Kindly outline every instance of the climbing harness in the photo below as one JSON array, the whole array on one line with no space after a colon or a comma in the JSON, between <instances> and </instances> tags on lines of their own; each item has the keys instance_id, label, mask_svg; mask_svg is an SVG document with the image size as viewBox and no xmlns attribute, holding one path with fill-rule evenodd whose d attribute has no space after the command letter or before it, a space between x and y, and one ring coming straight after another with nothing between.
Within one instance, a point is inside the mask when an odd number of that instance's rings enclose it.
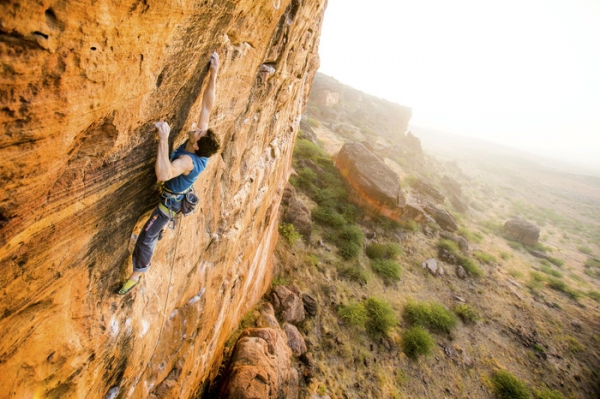
<instances>
[{"instance_id":1,"label":"climbing harness","mask_svg":"<svg viewBox=\"0 0 600 399\"><path fill-rule=\"evenodd\" d=\"M193 185L183 192L174 192L163 186L161 188L161 200L159 203L159 207L169 218L168 226L172 231L175 226L175 213L172 209L175 202L177 203L181 202L180 211L184 216L187 216L195 211L195 209L199 201Z\"/></svg>"}]
</instances>

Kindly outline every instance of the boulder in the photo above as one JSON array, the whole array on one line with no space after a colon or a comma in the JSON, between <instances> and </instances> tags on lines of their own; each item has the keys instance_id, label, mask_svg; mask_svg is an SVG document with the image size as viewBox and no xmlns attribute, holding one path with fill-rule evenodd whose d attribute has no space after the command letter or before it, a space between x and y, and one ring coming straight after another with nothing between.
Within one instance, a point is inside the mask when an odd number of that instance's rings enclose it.
<instances>
[{"instance_id":1,"label":"boulder","mask_svg":"<svg viewBox=\"0 0 600 399\"><path fill-rule=\"evenodd\" d=\"M312 222L310 209L301 201L297 198L295 189L292 185L288 183L284 191L284 194L282 198L282 204L284 207L282 218L282 222L292 224L304 238L305 242L310 242L310 237L312 233Z\"/></svg>"},{"instance_id":2,"label":"boulder","mask_svg":"<svg viewBox=\"0 0 600 399\"><path fill-rule=\"evenodd\" d=\"M457 230L458 226L456 221L452 215L449 212L430 203L428 203L424 208L427 213L430 214L440 227L445 230L452 232Z\"/></svg>"},{"instance_id":3,"label":"boulder","mask_svg":"<svg viewBox=\"0 0 600 399\"><path fill-rule=\"evenodd\" d=\"M467 276L466 272L463 267L459 265L456 269L456 273L459 278L461 279L465 279Z\"/></svg>"},{"instance_id":4,"label":"boulder","mask_svg":"<svg viewBox=\"0 0 600 399\"><path fill-rule=\"evenodd\" d=\"M277 286L272 289L271 297L274 308L279 317L282 322L295 323L303 321L306 316L304 308L304 304L297 290L292 287Z\"/></svg>"},{"instance_id":5,"label":"boulder","mask_svg":"<svg viewBox=\"0 0 600 399\"><path fill-rule=\"evenodd\" d=\"M533 246L538 242L540 231L539 227L529 222L519 219L512 219L505 222L504 227L505 232L509 235L510 238L523 244Z\"/></svg>"},{"instance_id":6,"label":"boulder","mask_svg":"<svg viewBox=\"0 0 600 399\"><path fill-rule=\"evenodd\" d=\"M307 349L305 341L303 337L297 328L297 327L289 323L284 326L284 331L287 337L287 343L290 348L295 356L300 356L306 353Z\"/></svg>"},{"instance_id":7,"label":"boulder","mask_svg":"<svg viewBox=\"0 0 600 399\"><path fill-rule=\"evenodd\" d=\"M442 276L446 273L445 272L441 265L439 264L435 258L430 258L423 262L422 263L423 268L430 272L433 275L437 275Z\"/></svg>"},{"instance_id":8,"label":"boulder","mask_svg":"<svg viewBox=\"0 0 600 399\"><path fill-rule=\"evenodd\" d=\"M298 398L298 372L291 367L291 350L288 346L286 337L278 330L270 328L254 328L245 330L241 335L236 344L229 364L224 374L224 382L219 397L235 399L260 399Z\"/></svg>"},{"instance_id":9,"label":"boulder","mask_svg":"<svg viewBox=\"0 0 600 399\"><path fill-rule=\"evenodd\" d=\"M439 204L443 203L445 199L444 195L438 190L434 187L432 183L423 178L419 178L415 184L414 187L418 192L432 200L434 203Z\"/></svg>"},{"instance_id":10,"label":"boulder","mask_svg":"<svg viewBox=\"0 0 600 399\"><path fill-rule=\"evenodd\" d=\"M276 328L280 328L279 322L277 321L273 307L271 303L266 302L261 305L259 309L260 314L256 321L256 325L261 328L265 327Z\"/></svg>"},{"instance_id":11,"label":"boulder","mask_svg":"<svg viewBox=\"0 0 600 399\"><path fill-rule=\"evenodd\" d=\"M318 310L318 304L317 300L314 296L307 294L303 293L302 295L302 299L306 313L311 316L315 316L317 314Z\"/></svg>"},{"instance_id":12,"label":"boulder","mask_svg":"<svg viewBox=\"0 0 600 399\"><path fill-rule=\"evenodd\" d=\"M350 199L370 212L397 219L402 215L406 200L401 190L399 177L387 165L361 143L347 143L340 150L336 158L336 165L345 179Z\"/></svg>"}]
</instances>

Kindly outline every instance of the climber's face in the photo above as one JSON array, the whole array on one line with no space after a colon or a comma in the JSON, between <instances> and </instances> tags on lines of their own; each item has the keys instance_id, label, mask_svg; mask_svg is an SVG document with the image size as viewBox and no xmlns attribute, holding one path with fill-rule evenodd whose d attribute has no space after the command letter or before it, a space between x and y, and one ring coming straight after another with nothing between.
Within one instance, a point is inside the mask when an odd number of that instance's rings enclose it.
<instances>
[{"instance_id":1,"label":"climber's face","mask_svg":"<svg viewBox=\"0 0 600 399\"><path fill-rule=\"evenodd\" d=\"M207 129L194 129L189 132L189 140L191 144L192 144L195 150L198 150L199 148L197 143L199 139L207 134Z\"/></svg>"}]
</instances>

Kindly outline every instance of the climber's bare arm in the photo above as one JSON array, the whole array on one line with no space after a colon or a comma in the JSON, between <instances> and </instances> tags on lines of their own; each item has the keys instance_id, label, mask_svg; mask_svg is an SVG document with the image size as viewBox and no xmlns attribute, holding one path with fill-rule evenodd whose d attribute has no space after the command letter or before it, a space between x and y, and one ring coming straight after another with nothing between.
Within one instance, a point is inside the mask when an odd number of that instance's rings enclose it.
<instances>
[{"instance_id":1,"label":"climber's bare arm","mask_svg":"<svg viewBox=\"0 0 600 399\"><path fill-rule=\"evenodd\" d=\"M202 103L202 107L200 115L199 124L198 128L204 132L208 127L209 117L214 105L216 90L216 82L219 65L219 55L214 51L210 59L210 64L209 71L210 75L208 84L203 94Z\"/></svg>"},{"instance_id":2,"label":"climber's bare arm","mask_svg":"<svg viewBox=\"0 0 600 399\"><path fill-rule=\"evenodd\" d=\"M158 131L159 137L158 152L155 167L155 172L159 181L166 181L183 174L187 174L193 170L193 162L190 156L186 155L183 155L171 162L169 158L169 148L168 141L170 130L168 123L164 122L157 122L155 125Z\"/></svg>"}]
</instances>

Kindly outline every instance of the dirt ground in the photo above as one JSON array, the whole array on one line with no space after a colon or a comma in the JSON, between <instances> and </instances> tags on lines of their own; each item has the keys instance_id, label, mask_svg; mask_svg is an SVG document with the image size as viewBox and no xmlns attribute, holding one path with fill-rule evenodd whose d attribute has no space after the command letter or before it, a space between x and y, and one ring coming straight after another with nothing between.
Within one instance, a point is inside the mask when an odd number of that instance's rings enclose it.
<instances>
[{"instance_id":1,"label":"dirt ground","mask_svg":"<svg viewBox=\"0 0 600 399\"><path fill-rule=\"evenodd\" d=\"M401 280L389 286L374 275L363 285L344 278L339 272L340 259L331 245L323 247L316 244L322 237L316 225L310 245L280 243L277 252L280 271L277 278L317 297L321 307L318 316L302 325L309 349L316 360L315 377L302 392L324 392L332 398L404 397L409 398L494 398L490 375L497 369L506 370L525 383L536 397L594 398L599 396L600 334L599 302L600 278L594 267L585 267L589 259L600 258L600 179L556 170L510 153L496 153L493 146L469 145L462 148L450 138L444 143L437 138L435 147L423 140L425 163L419 168L407 168L405 162L387 159L386 163L404 179L422 174L435 181L446 174L459 182L463 191L462 200L470 205L467 212L458 213L447 200L444 205L457 219L462 230L475 234L479 238L470 242L470 252L492 255L494 262L479 262L484 274L483 278L457 278L454 265L443 264L444 276L432 276L420 266L425 259L436 256L439 236L428 236L421 230L404 233L402 239L386 234L376 226L366 223L360 225L364 232L377 231L377 241L399 243L404 251L399 260L403 270ZM433 334L437 344L430 356L410 360L400 349L402 331L408 327L402 316L404 305L410 300L439 302L451 310L457 303L466 303L482 317L476 324L460 323L450 334ZM384 298L395 308L399 322L385 342L371 340L365 333L342 324L336 310L340 305L368 297ZM558 262L554 264L532 256L526 249L506 239L499 229L505 221L516 216L540 226L540 247ZM345 141L323 125L314 129L324 147L333 155ZM563 283L553 290L547 273ZM368 260L363 256L360 261L367 266ZM412 187L402 184L408 194ZM305 197L310 207L317 206Z\"/></svg>"}]
</instances>

